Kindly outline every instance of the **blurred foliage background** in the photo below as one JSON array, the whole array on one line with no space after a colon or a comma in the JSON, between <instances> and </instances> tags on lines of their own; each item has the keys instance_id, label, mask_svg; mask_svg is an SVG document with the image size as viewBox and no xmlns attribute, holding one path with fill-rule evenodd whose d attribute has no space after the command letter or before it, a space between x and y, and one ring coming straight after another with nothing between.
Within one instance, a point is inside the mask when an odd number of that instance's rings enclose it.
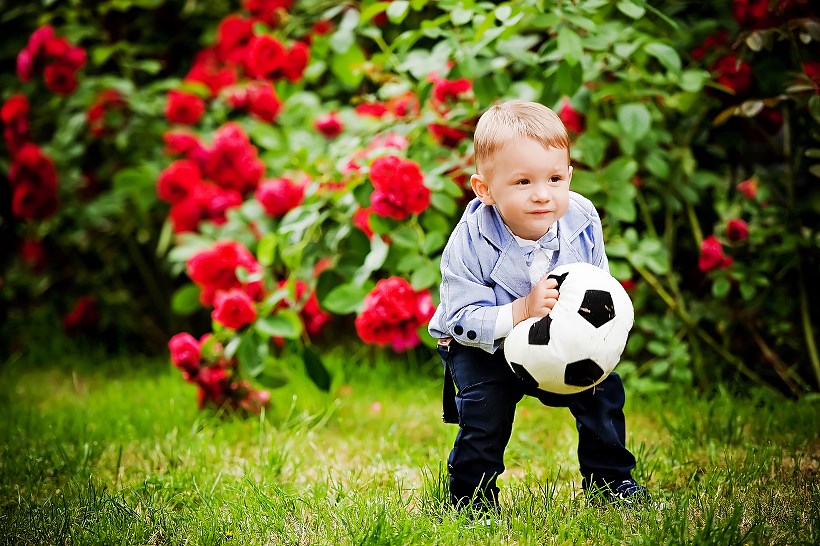
<instances>
[{"instance_id":1,"label":"blurred foliage background","mask_svg":"<svg viewBox=\"0 0 820 546\"><path fill-rule=\"evenodd\" d=\"M736 379L796 396L820 389L820 358L817 350L820 255L820 74L818 9L809 0L740 0L712 3L629 0L475 2L464 0L370 2L113 0L90 3L66 0L3 6L0 63L5 148L0 155L0 352L6 356L22 353L62 331L118 350L167 355L200 390L200 402L233 402L248 410L265 401L257 389L284 385L293 373L305 373L321 388L330 384L320 356L324 347L362 341L424 361L433 355L425 326L437 297L440 253L467 200L472 169L471 129L480 113L496 101L515 98L539 101L558 111L572 135L573 189L592 199L602 216L612 273L626 286L636 307L636 323L619 369L635 389L650 391L675 383L701 387Z\"/></svg>"}]
</instances>

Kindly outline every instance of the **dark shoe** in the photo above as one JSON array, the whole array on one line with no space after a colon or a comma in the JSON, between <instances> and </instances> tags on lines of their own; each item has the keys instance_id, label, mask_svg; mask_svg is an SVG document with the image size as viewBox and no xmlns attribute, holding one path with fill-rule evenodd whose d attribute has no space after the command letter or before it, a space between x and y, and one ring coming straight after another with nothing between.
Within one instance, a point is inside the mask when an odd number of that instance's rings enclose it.
<instances>
[{"instance_id":1,"label":"dark shoe","mask_svg":"<svg viewBox=\"0 0 820 546\"><path fill-rule=\"evenodd\" d=\"M584 488L587 494L591 494L597 499L613 505L631 508L649 508L654 506L651 496L646 488L631 478L613 481L596 480L589 484L585 483Z\"/></svg>"}]
</instances>

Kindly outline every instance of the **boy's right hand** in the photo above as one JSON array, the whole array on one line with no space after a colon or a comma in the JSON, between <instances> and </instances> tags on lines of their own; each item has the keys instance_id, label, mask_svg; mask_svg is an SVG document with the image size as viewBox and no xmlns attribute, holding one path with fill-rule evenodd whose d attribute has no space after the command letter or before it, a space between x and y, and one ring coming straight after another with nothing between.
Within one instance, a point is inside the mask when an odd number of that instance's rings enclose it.
<instances>
[{"instance_id":1,"label":"boy's right hand","mask_svg":"<svg viewBox=\"0 0 820 546\"><path fill-rule=\"evenodd\" d=\"M513 301L513 325L517 325L520 322L528 318L535 317L543 317L549 314L557 301L559 294L557 287L557 280L553 278L548 278L545 274L526 296Z\"/></svg>"}]
</instances>

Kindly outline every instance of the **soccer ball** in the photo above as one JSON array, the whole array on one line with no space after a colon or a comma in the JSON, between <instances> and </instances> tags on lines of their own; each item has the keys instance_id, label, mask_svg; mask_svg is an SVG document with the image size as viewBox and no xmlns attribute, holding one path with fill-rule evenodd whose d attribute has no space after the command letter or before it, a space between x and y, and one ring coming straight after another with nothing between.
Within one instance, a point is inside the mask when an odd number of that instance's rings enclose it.
<instances>
[{"instance_id":1,"label":"soccer ball","mask_svg":"<svg viewBox=\"0 0 820 546\"><path fill-rule=\"evenodd\" d=\"M515 374L528 384L542 390L562 394L572 394L588 389L604 380L617 364L624 349L634 321L634 312L631 300L620 283L606 271L588 263L574 263L557 267L547 276L558 281L559 299L547 317L526 319L515 326L504 342L505 357Z\"/></svg>"}]
</instances>

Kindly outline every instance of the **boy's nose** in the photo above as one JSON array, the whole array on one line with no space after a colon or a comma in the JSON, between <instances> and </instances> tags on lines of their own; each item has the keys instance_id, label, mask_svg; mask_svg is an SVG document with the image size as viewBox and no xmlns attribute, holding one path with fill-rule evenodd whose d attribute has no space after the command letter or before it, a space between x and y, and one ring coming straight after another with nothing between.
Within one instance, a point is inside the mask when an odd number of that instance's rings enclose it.
<instances>
[{"instance_id":1,"label":"boy's nose","mask_svg":"<svg viewBox=\"0 0 820 546\"><path fill-rule=\"evenodd\" d=\"M548 201L551 197L551 193L549 187L546 185L536 184L532 196L533 199L537 201Z\"/></svg>"}]
</instances>

